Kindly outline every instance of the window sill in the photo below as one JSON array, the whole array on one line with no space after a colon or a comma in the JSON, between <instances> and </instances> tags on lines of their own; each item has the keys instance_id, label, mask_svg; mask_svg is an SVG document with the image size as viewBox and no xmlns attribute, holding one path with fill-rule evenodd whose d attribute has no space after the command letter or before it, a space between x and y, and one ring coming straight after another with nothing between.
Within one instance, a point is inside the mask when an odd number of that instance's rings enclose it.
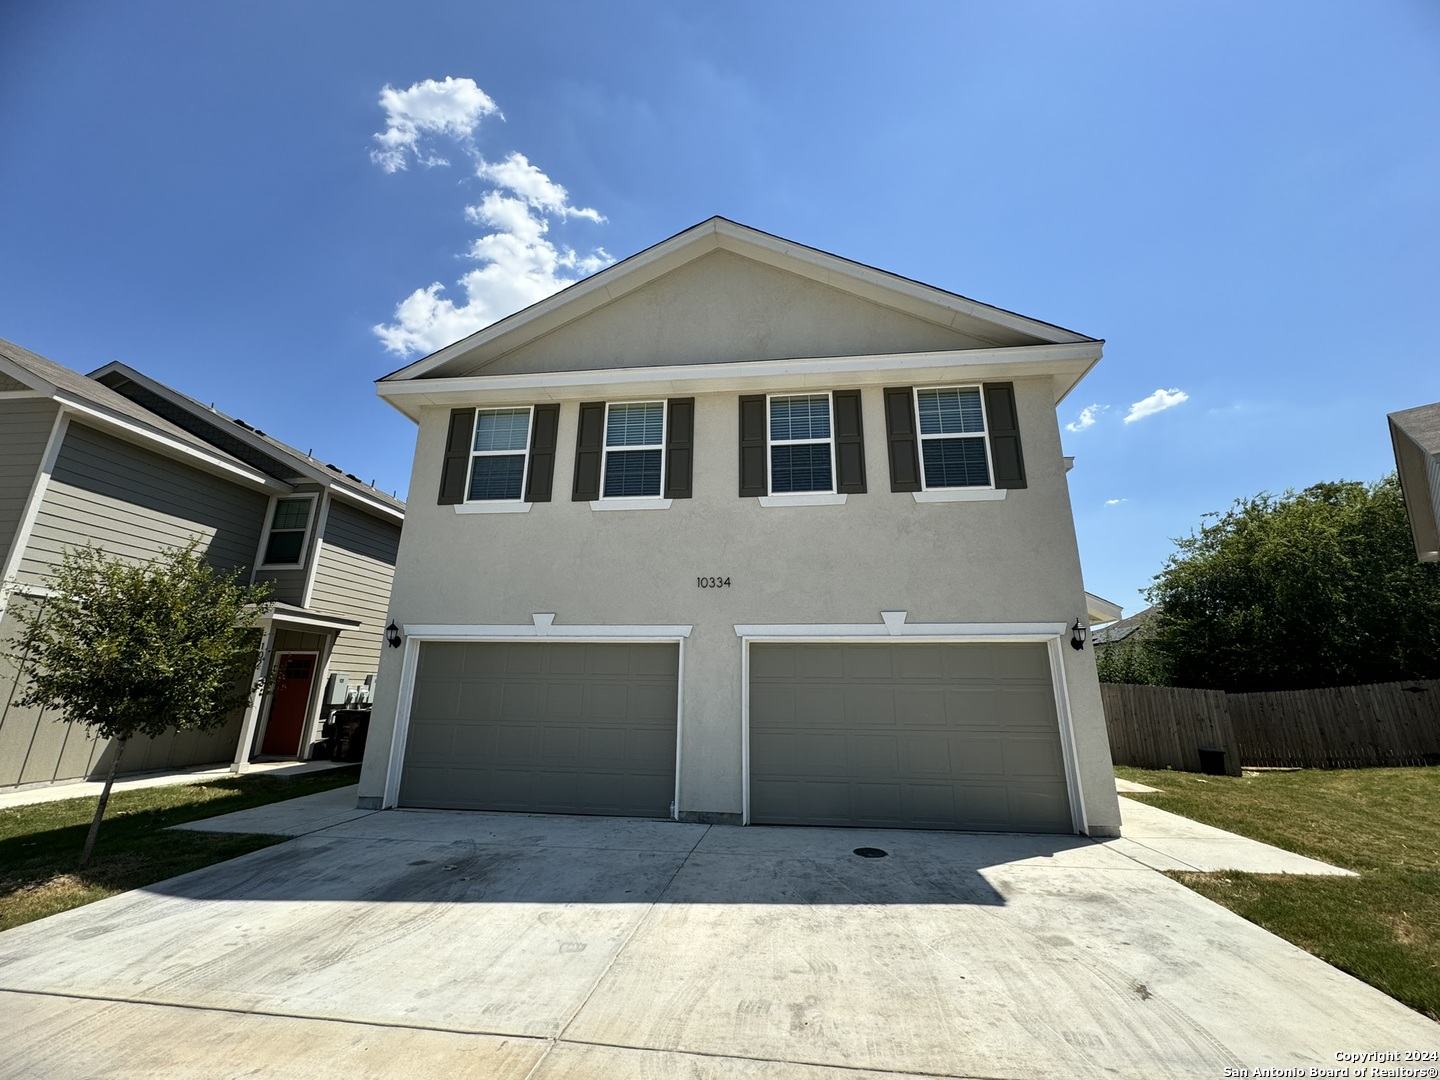
<instances>
[{"instance_id":1,"label":"window sill","mask_svg":"<svg viewBox=\"0 0 1440 1080\"><path fill-rule=\"evenodd\" d=\"M485 514L526 513L530 511L533 503L525 502L501 501L493 502L480 502L456 504L453 511L458 514Z\"/></svg>"},{"instance_id":2,"label":"window sill","mask_svg":"<svg viewBox=\"0 0 1440 1080\"><path fill-rule=\"evenodd\" d=\"M756 498L761 507L780 507L822 505L844 505L848 498L848 494L820 493L798 493L766 496Z\"/></svg>"},{"instance_id":3,"label":"window sill","mask_svg":"<svg viewBox=\"0 0 1440 1080\"><path fill-rule=\"evenodd\" d=\"M982 488L956 488L954 489L938 489L911 493L917 503L937 502L960 502L1004 500L1008 489Z\"/></svg>"},{"instance_id":4,"label":"window sill","mask_svg":"<svg viewBox=\"0 0 1440 1080\"><path fill-rule=\"evenodd\" d=\"M638 510L662 510L669 509L673 499L656 497L649 498L614 498L591 501L589 505L592 511Z\"/></svg>"}]
</instances>

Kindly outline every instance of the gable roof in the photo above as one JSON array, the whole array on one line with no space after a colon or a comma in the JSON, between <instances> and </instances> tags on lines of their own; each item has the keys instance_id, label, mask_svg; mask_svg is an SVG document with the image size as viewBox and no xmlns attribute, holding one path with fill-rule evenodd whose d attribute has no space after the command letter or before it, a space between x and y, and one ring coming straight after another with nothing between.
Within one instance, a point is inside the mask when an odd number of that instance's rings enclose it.
<instances>
[{"instance_id":1,"label":"gable roof","mask_svg":"<svg viewBox=\"0 0 1440 1080\"><path fill-rule=\"evenodd\" d=\"M495 359L715 251L722 250L807 278L851 295L960 332L999 348L1039 344L1101 344L1096 339L757 230L717 216L698 224L378 380L380 384L470 375Z\"/></svg>"},{"instance_id":2,"label":"gable roof","mask_svg":"<svg viewBox=\"0 0 1440 1080\"><path fill-rule=\"evenodd\" d=\"M1418 559L1423 562L1440 562L1440 402L1389 414L1388 419L1394 456Z\"/></svg>"},{"instance_id":3,"label":"gable roof","mask_svg":"<svg viewBox=\"0 0 1440 1080\"><path fill-rule=\"evenodd\" d=\"M1158 606L1151 605L1131 616L1119 620L1092 632L1092 640L1095 645L1107 644L1121 641L1139 631L1155 619L1159 612Z\"/></svg>"},{"instance_id":4,"label":"gable roof","mask_svg":"<svg viewBox=\"0 0 1440 1080\"><path fill-rule=\"evenodd\" d=\"M237 458L243 460L271 476L291 482L314 482L368 503L379 503L378 508L391 515L403 515L404 502L344 471L284 443L249 424L202 403L119 362L113 362L91 372L87 378L105 386Z\"/></svg>"},{"instance_id":5,"label":"gable roof","mask_svg":"<svg viewBox=\"0 0 1440 1080\"><path fill-rule=\"evenodd\" d=\"M0 338L0 372L97 423L136 435L238 482L276 492L289 491L295 483L317 483L350 500L392 518L402 518L405 503L302 453L121 364L110 364L86 376L9 341Z\"/></svg>"}]
</instances>

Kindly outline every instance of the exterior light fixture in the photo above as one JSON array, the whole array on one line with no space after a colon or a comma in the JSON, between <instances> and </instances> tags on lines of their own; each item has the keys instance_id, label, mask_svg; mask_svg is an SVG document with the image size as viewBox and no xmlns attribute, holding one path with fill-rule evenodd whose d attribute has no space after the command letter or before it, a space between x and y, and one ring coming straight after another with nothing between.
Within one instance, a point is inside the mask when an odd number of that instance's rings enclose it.
<instances>
[{"instance_id":1,"label":"exterior light fixture","mask_svg":"<svg viewBox=\"0 0 1440 1080\"><path fill-rule=\"evenodd\" d=\"M385 638L390 647L397 648L402 644L402 636L394 621L391 621L385 629Z\"/></svg>"},{"instance_id":2,"label":"exterior light fixture","mask_svg":"<svg viewBox=\"0 0 1440 1080\"><path fill-rule=\"evenodd\" d=\"M1081 620L1077 618L1072 628L1070 643L1073 649L1077 650L1083 650L1089 633L1089 627L1082 624Z\"/></svg>"}]
</instances>

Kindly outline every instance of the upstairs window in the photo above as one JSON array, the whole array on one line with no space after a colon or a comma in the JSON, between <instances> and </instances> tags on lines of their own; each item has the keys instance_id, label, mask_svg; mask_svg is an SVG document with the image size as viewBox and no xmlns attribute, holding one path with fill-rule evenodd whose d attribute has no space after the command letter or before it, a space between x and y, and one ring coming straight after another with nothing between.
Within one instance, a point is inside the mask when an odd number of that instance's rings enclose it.
<instances>
[{"instance_id":1,"label":"upstairs window","mask_svg":"<svg viewBox=\"0 0 1440 1080\"><path fill-rule=\"evenodd\" d=\"M644 498L661 496L663 463L665 444L665 403L661 401L632 403L612 403L607 406L605 434L602 498Z\"/></svg>"},{"instance_id":2,"label":"upstairs window","mask_svg":"<svg viewBox=\"0 0 1440 1080\"><path fill-rule=\"evenodd\" d=\"M768 410L769 452L769 489L771 494L812 493L833 493L835 489L830 394L813 394L770 397Z\"/></svg>"},{"instance_id":3,"label":"upstairs window","mask_svg":"<svg viewBox=\"0 0 1440 1080\"><path fill-rule=\"evenodd\" d=\"M916 390L916 398L924 489L972 487L990 487L991 475L987 449L985 414L980 387L950 387Z\"/></svg>"},{"instance_id":4,"label":"upstairs window","mask_svg":"<svg viewBox=\"0 0 1440 1080\"><path fill-rule=\"evenodd\" d=\"M303 562L315 500L314 496L296 496L276 499L273 505L262 564L273 566L298 566Z\"/></svg>"},{"instance_id":5,"label":"upstairs window","mask_svg":"<svg viewBox=\"0 0 1440 1080\"><path fill-rule=\"evenodd\" d=\"M477 410L472 448L473 452L466 501L520 501L524 486L532 411L530 407L498 409Z\"/></svg>"}]
</instances>

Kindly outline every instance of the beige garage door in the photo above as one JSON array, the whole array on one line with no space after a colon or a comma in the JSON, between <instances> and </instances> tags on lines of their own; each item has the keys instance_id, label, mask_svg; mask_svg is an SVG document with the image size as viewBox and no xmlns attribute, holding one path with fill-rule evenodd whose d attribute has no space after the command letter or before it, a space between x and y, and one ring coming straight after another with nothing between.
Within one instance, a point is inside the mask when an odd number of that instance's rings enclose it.
<instances>
[{"instance_id":1,"label":"beige garage door","mask_svg":"<svg viewBox=\"0 0 1440 1080\"><path fill-rule=\"evenodd\" d=\"M668 817L674 795L678 649L675 645L430 642L421 644L398 800L401 806L632 816Z\"/></svg>"},{"instance_id":2,"label":"beige garage door","mask_svg":"<svg viewBox=\"0 0 1440 1080\"><path fill-rule=\"evenodd\" d=\"M1072 826L1047 648L1038 644L754 644L750 652L750 752L751 820L759 823L1017 831L1071 832Z\"/></svg>"}]
</instances>

